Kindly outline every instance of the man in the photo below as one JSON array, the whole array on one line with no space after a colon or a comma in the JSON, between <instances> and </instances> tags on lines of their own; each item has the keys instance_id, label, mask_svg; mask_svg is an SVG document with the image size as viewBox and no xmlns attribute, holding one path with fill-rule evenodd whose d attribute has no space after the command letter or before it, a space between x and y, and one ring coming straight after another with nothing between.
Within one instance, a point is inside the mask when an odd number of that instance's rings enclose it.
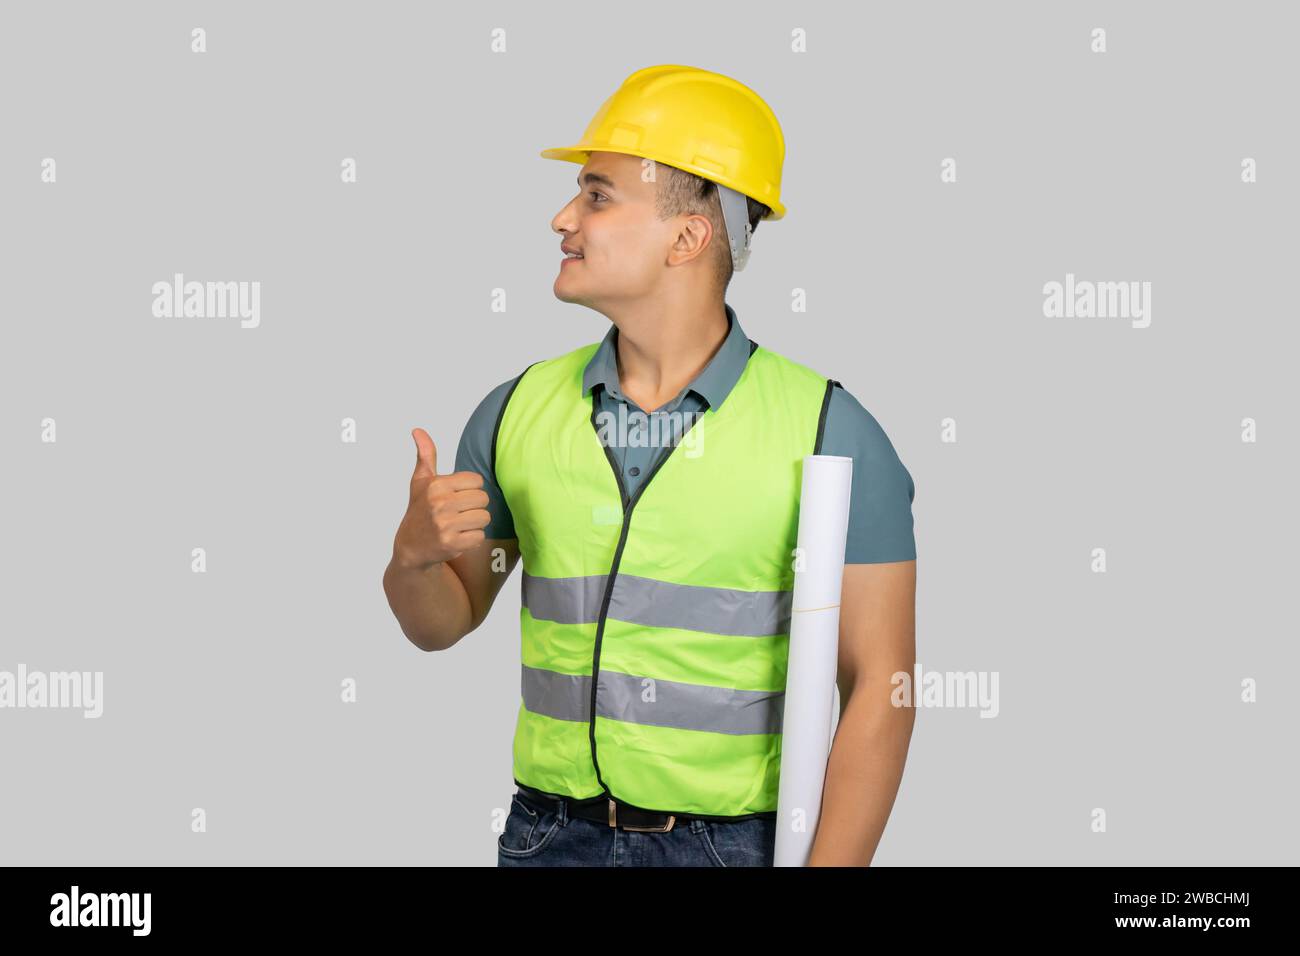
<instances>
[{"instance_id":1,"label":"man","mask_svg":"<svg viewBox=\"0 0 1300 956\"><path fill-rule=\"evenodd\" d=\"M748 340L724 295L734 270L744 267L757 222L785 215L778 193L785 145L772 110L750 89L721 75L678 65L637 71L604 103L578 146L543 151L542 156L580 163L579 192L552 220L564 254L554 294L604 314L613 324L604 340L534 364L488 393L464 430L453 475L437 475L436 447L422 428L413 431L418 453L409 500L383 584L406 637L424 650L446 649L479 625L522 554L521 697L514 747L515 795L498 847L498 865L772 865L801 460L807 453L851 456L854 466L837 678L842 703L810 865L868 865L896 796L912 728L912 709L891 706L891 674L914 669L915 558L911 510L914 484L876 420L839 384Z\"/></svg>"}]
</instances>

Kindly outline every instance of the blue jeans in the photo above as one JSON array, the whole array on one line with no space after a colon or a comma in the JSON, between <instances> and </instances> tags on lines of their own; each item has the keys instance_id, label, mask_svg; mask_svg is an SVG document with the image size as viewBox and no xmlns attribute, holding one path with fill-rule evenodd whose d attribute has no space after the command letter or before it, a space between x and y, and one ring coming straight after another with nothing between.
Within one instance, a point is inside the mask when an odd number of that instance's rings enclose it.
<instances>
[{"instance_id":1,"label":"blue jeans","mask_svg":"<svg viewBox=\"0 0 1300 956\"><path fill-rule=\"evenodd\" d=\"M776 819L757 817L731 822L719 822L695 819L676 822L668 832L628 831L569 815L563 803L552 810L515 791L504 829L498 839L498 866L726 866L769 867L773 865Z\"/></svg>"}]
</instances>

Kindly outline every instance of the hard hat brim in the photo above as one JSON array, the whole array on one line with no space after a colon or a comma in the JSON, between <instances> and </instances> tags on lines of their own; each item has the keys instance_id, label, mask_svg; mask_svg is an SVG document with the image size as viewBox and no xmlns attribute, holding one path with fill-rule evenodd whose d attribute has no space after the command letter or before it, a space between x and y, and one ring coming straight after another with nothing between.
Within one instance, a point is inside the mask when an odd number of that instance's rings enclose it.
<instances>
[{"instance_id":1,"label":"hard hat brim","mask_svg":"<svg viewBox=\"0 0 1300 956\"><path fill-rule=\"evenodd\" d=\"M588 147L576 146L549 148L541 151L539 155L543 158L572 162L584 165L589 161L591 151L611 152L636 156L645 158L641 152L602 145L598 147ZM785 214L787 208L777 200L771 208L773 212L764 219L773 221L781 219Z\"/></svg>"}]
</instances>

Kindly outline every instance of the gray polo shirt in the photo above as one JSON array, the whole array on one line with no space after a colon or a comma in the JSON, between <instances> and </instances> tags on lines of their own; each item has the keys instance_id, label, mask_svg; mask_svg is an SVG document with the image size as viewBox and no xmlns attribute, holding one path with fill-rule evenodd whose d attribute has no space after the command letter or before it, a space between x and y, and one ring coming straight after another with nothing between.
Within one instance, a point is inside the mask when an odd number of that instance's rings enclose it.
<instances>
[{"instance_id":1,"label":"gray polo shirt","mask_svg":"<svg viewBox=\"0 0 1300 956\"><path fill-rule=\"evenodd\" d=\"M875 563L911 560L916 557L911 506L914 496L914 483L883 429L869 412L842 386L834 387L827 412L821 453L853 458L850 516L845 563ZM612 326L584 370L583 396L597 388L597 419L616 423L621 413L629 424L626 442L607 445L621 472L625 490L630 497L680 434L665 417L655 424L655 417L720 408L741 375L753 347L731 306L725 306L730 328L725 341L700 373L675 398L647 414L621 392L616 363L617 326ZM516 538L513 520L492 470L492 440L496 424L517 375L490 391L470 417L458 446L455 469L482 474L492 520L484 531L489 539ZM632 429L640 427L641 440L631 439Z\"/></svg>"}]
</instances>

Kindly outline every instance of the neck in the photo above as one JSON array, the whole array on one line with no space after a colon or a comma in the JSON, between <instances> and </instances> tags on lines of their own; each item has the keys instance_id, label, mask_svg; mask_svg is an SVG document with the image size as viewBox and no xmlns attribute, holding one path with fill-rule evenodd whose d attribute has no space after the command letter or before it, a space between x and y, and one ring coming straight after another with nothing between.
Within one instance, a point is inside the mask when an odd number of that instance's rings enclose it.
<instances>
[{"instance_id":1,"label":"neck","mask_svg":"<svg viewBox=\"0 0 1300 956\"><path fill-rule=\"evenodd\" d=\"M653 411L673 398L702 371L724 342L729 330L726 310L720 301L669 306L657 302L640 304L628 311L621 311L614 323L617 327L616 350L620 385L623 393L645 411Z\"/></svg>"}]
</instances>

